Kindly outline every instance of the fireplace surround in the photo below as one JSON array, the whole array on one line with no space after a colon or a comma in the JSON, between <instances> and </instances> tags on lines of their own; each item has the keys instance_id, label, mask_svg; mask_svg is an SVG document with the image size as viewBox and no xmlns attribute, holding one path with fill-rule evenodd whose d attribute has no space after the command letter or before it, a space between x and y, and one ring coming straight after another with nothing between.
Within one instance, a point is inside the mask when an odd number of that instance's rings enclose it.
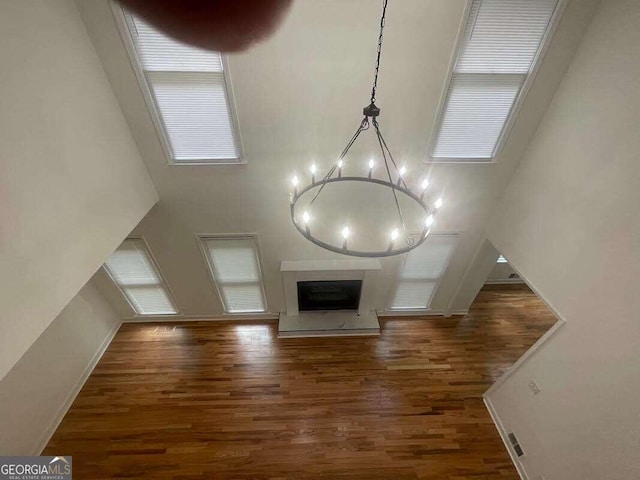
<instances>
[{"instance_id":1,"label":"fireplace surround","mask_svg":"<svg viewBox=\"0 0 640 480\"><path fill-rule=\"evenodd\" d=\"M281 261L281 271L285 296L286 310L280 314L279 329L279 336L362 335L379 335L379 325L375 309L375 296L376 278L381 265L378 259L350 259L348 260L301 261ZM350 285L351 292L359 288L358 304L345 305L350 308L333 308L305 310L300 308L299 291L299 284L322 286L337 285ZM344 297L349 291L324 292L335 297L334 301L338 303L347 301ZM315 294L322 294L320 290Z\"/></svg>"}]
</instances>

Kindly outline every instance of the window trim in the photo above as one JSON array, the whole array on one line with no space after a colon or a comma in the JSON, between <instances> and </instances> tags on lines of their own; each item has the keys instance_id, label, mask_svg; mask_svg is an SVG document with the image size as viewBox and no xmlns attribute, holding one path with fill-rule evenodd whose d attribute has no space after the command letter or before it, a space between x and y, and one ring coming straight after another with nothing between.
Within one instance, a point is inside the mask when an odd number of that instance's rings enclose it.
<instances>
[{"instance_id":1,"label":"window trim","mask_svg":"<svg viewBox=\"0 0 640 480\"><path fill-rule=\"evenodd\" d=\"M442 275L436 279L422 279L425 281L431 281L435 280L435 285L426 303L426 308L390 308L395 296L398 286L401 281L400 276L400 272L408 257L410 252L404 254L400 256L401 261L398 263L393 280L393 287L389 292L385 308L385 313L400 315L409 315L415 313L423 313L432 311L431 304L437 293L441 285L442 281L446 275L450 267L450 263L458 248L460 241L460 233L435 233L428 236L431 237L451 237L455 239L455 244L448 257Z\"/></svg>"},{"instance_id":2,"label":"window trim","mask_svg":"<svg viewBox=\"0 0 640 480\"><path fill-rule=\"evenodd\" d=\"M495 164L500 156L535 78L542 64L543 59L550 45L569 0L559 0L552 15L547 29L544 35L540 46L533 60L531 68L511 108L491 158L480 157L476 158L442 157L433 157L433 151L436 144L437 138L443 119L447 102L447 94L453 79L455 67L463 44L466 24L471 13L471 7L474 0L467 0L461 21L459 26L454 48L449 63L447 75L440 96L428 140L424 163L463 164Z\"/></svg>"},{"instance_id":3,"label":"window trim","mask_svg":"<svg viewBox=\"0 0 640 480\"><path fill-rule=\"evenodd\" d=\"M242 165L247 163L243 151L243 144L241 136L230 71L227 54L220 53L223 70L222 72L225 88L225 96L230 118L235 147L237 152L237 157L212 161L201 160L183 161L178 161L174 159L172 148L162 116L159 111L157 102L144 72L140 58L134 44L125 15L124 8L112 0L111 7L123 43L127 52L130 64L144 98L147 109L152 121L167 162L168 166L215 166Z\"/></svg>"},{"instance_id":4,"label":"window trim","mask_svg":"<svg viewBox=\"0 0 640 480\"><path fill-rule=\"evenodd\" d=\"M238 316L245 317L252 315L261 315L270 314L265 288L262 261L261 249L257 233L241 233L239 234L195 234L195 238L204 261L213 287L217 294L225 316L236 317ZM254 243L260 279L259 285L261 290L264 307L264 311L252 312L230 312L227 307L217 282L209 254L208 254L205 244L207 240L217 240L215 239L230 240L240 240L251 239Z\"/></svg>"},{"instance_id":5,"label":"window trim","mask_svg":"<svg viewBox=\"0 0 640 480\"><path fill-rule=\"evenodd\" d=\"M102 269L125 300L133 312L133 318L165 317L172 318L177 316L181 316L182 312L166 279L145 237L143 236L127 236L118 247L127 240L133 240L142 242L149 259L156 271L161 281L160 284L164 289L176 312L171 314L145 314L139 313L120 284L114 279L110 271L106 266L106 261L102 264Z\"/></svg>"}]
</instances>

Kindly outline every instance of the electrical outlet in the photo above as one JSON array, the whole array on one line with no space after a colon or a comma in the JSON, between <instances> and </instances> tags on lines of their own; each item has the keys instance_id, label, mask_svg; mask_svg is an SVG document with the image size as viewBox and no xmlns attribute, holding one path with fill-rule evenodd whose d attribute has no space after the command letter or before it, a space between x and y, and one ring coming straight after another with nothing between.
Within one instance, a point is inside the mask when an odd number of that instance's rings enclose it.
<instances>
[{"instance_id":1,"label":"electrical outlet","mask_svg":"<svg viewBox=\"0 0 640 480\"><path fill-rule=\"evenodd\" d=\"M530 389L533 393L535 395L537 395L541 390L535 379L531 379L530 383L528 385Z\"/></svg>"}]
</instances>

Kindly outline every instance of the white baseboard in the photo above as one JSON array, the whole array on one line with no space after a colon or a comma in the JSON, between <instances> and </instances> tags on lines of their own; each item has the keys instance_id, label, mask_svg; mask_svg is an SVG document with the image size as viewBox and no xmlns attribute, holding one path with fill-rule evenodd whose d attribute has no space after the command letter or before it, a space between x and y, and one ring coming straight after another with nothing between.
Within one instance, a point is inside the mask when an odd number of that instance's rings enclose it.
<instances>
[{"instance_id":1,"label":"white baseboard","mask_svg":"<svg viewBox=\"0 0 640 480\"><path fill-rule=\"evenodd\" d=\"M123 322L118 322L107 335L102 343L78 379L51 421L41 436L34 448L31 454L36 456L41 454L60 424L69 409L90 375L108 347L115 336L120 327Z\"/></svg>"},{"instance_id":2,"label":"white baseboard","mask_svg":"<svg viewBox=\"0 0 640 480\"><path fill-rule=\"evenodd\" d=\"M406 311L408 310L400 311L386 311L377 312L378 317L383 318L402 317L406 317L408 319L412 317L437 316L444 317L448 318L444 310L430 310L426 311L416 310ZM456 310L450 313L449 316L456 315L464 315L468 314L468 309L463 310Z\"/></svg>"},{"instance_id":3,"label":"white baseboard","mask_svg":"<svg viewBox=\"0 0 640 480\"><path fill-rule=\"evenodd\" d=\"M154 323L165 322L169 323L176 322L209 321L254 321L261 320L268 321L279 320L280 314L268 313L267 314L233 315L235 314L212 315L187 315L141 316L124 318L122 323ZM445 310L432 310L424 311L416 310L414 311L376 311L377 316L382 318L401 317L414 318L428 316L445 316ZM452 311L450 315L468 315L469 309Z\"/></svg>"},{"instance_id":4,"label":"white baseboard","mask_svg":"<svg viewBox=\"0 0 640 480\"><path fill-rule=\"evenodd\" d=\"M443 311L442 315L448 318L448 317L453 316L457 316L461 315L463 316L468 314L469 313L469 309L462 309L458 310L455 310L449 313L448 313L445 311Z\"/></svg>"},{"instance_id":5,"label":"white baseboard","mask_svg":"<svg viewBox=\"0 0 640 480\"><path fill-rule=\"evenodd\" d=\"M491 402L488 398L484 397L484 402L500 436L519 475L522 480L530 480L526 473L526 472L512 448L508 438L508 433L505 429L504 426Z\"/></svg>"},{"instance_id":6,"label":"white baseboard","mask_svg":"<svg viewBox=\"0 0 640 480\"><path fill-rule=\"evenodd\" d=\"M180 322L207 321L255 321L259 320L270 321L279 319L279 314L267 313L259 314L234 314L212 315L180 315L148 316L143 316L131 317L123 319L123 323L152 323L165 322L169 323Z\"/></svg>"},{"instance_id":7,"label":"white baseboard","mask_svg":"<svg viewBox=\"0 0 640 480\"><path fill-rule=\"evenodd\" d=\"M526 284L526 282L520 278L515 278L513 279L492 279L494 280L489 279L485 281L484 285L499 285L520 284Z\"/></svg>"}]
</instances>

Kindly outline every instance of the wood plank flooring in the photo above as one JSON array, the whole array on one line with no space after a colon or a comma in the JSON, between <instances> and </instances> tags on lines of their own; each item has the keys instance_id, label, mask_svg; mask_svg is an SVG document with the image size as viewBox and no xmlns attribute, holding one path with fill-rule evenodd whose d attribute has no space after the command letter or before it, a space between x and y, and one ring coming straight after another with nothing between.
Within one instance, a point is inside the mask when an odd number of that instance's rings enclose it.
<instances>
[{"instance_id":1,"label":"wood plank flooring","mask_svg":"<svg viewBox=\"0 0 640 480\"><path fill-rule=\"evenodd\" d=\"M201 322L123 325L65 417L43 454L73 456L74 479L139 478L187 480L206 479L449 479L514 479L518 478L482 400L482 393L556 321L553 316L531 292L522 288L498 289L494 287L482 290L468 316L446 319L435 317L386 319L381 337L277 339L277 323L244 322L240 323Z\"/></svg>"}]
</instances>

